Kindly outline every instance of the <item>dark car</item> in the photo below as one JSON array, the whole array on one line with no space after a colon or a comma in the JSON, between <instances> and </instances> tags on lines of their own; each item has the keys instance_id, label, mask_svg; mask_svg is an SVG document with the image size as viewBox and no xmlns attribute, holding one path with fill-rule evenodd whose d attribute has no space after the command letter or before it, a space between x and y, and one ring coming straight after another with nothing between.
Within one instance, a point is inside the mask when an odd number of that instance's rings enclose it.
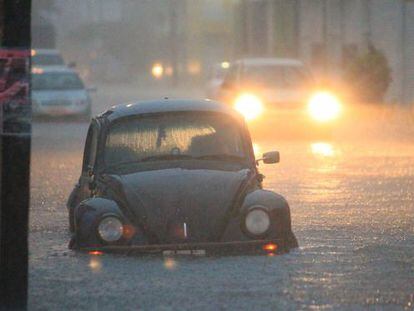
<instances>
[{"instance_id":1,"label":"dark car","mask_svg":"<svg viewBox=\"0 0 414 311\"><path fill-rule=\"evenodd\" d=\"M225 252L263 253L288 250L298 245L292 230L289 205L281 195L262 189L263 176L258 172L257 165L261 159L266 164L279 162L279 152L268 152L259 160L255 159L249 133L242 117L230 107L211 101L167 100L142 102L114 107L92 120L86 140L81 176L68 201L70 230L74 233L69 246L74 249L89 250L137 252L187 252L206 253Z\"/></svg>"}]
</instances>

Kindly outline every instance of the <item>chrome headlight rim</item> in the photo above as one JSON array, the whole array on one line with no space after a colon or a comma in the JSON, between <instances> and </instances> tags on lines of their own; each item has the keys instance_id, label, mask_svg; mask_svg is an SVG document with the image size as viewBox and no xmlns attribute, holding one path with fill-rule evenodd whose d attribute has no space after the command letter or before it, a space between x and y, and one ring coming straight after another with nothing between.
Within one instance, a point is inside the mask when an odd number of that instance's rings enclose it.
<instances>
[{"instance_id":1,"label":"chrome headlight rim","mask_svg":"<svg viewBox=\"0 0 414 311\"><path fill-rule=\"evenodd\" d=\"M262 239L267 237L268 236L271 229L272 222L271 219L268 209L266 207L259 205L254 205L249 208L243 213L241 221L241 228L243 233L248 237L254 239ZM249 230L246 223L247 217L251 212L257 211L258 210L262 212L263 212L267 215L269 223L267 229L261 233L257 234L254 233Z\"/></svg>"},{"instance_id":2,"label":"chrome headlight rim","mask_svg":"<svg viewBox=\"0 0 414 311\"><path fill-rule=\"evenodd\" d=\"M96 231L97 235L102 242L106 244L113 244L118 242L122 240L124 231L124 227L125 227L123 222L119 216L115 214L104 214L99 220L96 227ZM102 235L100 228L104 221L106 221L111 218L114 219L119 222L120 226L120 229L118 233L118 237L115 239L107 239L103 236Z\"/></svg>"}]
</instances>

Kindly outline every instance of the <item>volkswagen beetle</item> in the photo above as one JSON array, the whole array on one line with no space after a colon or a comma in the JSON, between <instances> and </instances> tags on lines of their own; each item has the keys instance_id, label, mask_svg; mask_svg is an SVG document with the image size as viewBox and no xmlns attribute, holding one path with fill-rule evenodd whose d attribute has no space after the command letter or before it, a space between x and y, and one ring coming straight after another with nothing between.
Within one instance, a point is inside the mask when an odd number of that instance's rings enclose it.
<instances>
[{"instance_id":1,"label":"volkswagen beetle","mask_svg":"<svg viewBox=\"0 0 414 311\"><path fill-rule=\"evenodd\" d=\"M255 160L251 139L243 118L230 107L212 101L176 100L165 99L115 106L92 120L87 135L80 179L68 199L69 225L72 235L70 248L89 251L113 251L147 253L254 253L285 252L298 245L292 230L289 205L281 195L262 188L263 175L258 172L258 162L275 163L279 161L279 153L275 151L264 154L262 159Z\"/></svg>"}]
</instances>

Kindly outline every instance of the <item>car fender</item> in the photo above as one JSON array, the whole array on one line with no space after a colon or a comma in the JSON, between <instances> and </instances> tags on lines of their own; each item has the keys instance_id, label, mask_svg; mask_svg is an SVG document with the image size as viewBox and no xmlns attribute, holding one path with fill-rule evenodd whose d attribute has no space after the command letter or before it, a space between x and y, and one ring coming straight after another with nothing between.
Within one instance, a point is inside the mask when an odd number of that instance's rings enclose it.
<instances>
[{"instance_id":1,"label":"car fender","mask_svg":"<svg viewBox=\"0 0 414 311\"><path fill-rule=\"evenodd\" d=\"M74 212L75 234L75 246L80 247L84 245L92 246L95 245L101 245L102 243L97 234L96 229L100 219L106 215L117 215L124 224L127 223L126 219L115 201L109 199L96 197L94 198L90 198L83 201L76 207Z\"/></svg>"},{"instance_id":2,"label":"car fender","mask_svg":"<svg viewBox=\"0 0 414 311\"><path fill-rule=\"evenodd\" d=\"M246 196L242 206L241 213L244 214L252 207L259 206L265 208L269 213L272 220L273 228L272 228L277 235L284 235L288 232L291 232L291 227L290 208L287 201L283 196L272 191L260 189L255 191L251 192Z\"/></svg>"},{"instance_id":3,"label":"car fender","mask_svg":"<svg viewBox=\"0 0 414 311\"><path fill-rule=\"evenodd\" d=\"M288 203L284 197L272 191L260 189L257 189L247 194L240 208L239 212L229 223L222 240L225 241L230 241L235 239L242 240L250 240L244 233L243 235L242 225L245 215L249 209L256 207L260 207L266 210L269 214L272 221L271 227L267 237L271 239L279 239L283 241L283 247L290 248L297 247L297 241L291 229L291 224L290 209Z\"/></svg>"}]
</instances>

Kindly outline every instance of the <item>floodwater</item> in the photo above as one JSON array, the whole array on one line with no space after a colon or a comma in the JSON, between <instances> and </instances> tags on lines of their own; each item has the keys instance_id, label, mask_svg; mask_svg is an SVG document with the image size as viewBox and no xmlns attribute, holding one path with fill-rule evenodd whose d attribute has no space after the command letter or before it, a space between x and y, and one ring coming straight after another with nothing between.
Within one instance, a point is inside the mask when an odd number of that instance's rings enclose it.
<instances>
[{"instance_id":1,"label":"floodwater","mask_svg":"<svg viewBox=\"0 0 414 311\"><path fill-rule=\"evenodd\" d=\"M371 122L366 118L337 131L327 139L279 139L277 135L255 140L255 150L259 153L275 149L281 152L281 163L276 165L260 165L262 172L266 175L265 187L284 195L290 204L294 231L301 246L288 254L277 256L254 256L170 258L80 254L66 249L69 238L65 202L80 172L82 148L87 128L87 124L74 122L47 122L35 123L33 131L32 171L32 194L30 224L30 269L29 310L58 309L126 310L147 309L181 310L186 309L248 309L315 310L414 309L414 142L411 132L414 127L414 117L404 112L400 120L398 114ZM95 112L101 111L118 101L130 99L141 94L117 94L102 88L95 99Z\"/></svg>"}]
</instances>

